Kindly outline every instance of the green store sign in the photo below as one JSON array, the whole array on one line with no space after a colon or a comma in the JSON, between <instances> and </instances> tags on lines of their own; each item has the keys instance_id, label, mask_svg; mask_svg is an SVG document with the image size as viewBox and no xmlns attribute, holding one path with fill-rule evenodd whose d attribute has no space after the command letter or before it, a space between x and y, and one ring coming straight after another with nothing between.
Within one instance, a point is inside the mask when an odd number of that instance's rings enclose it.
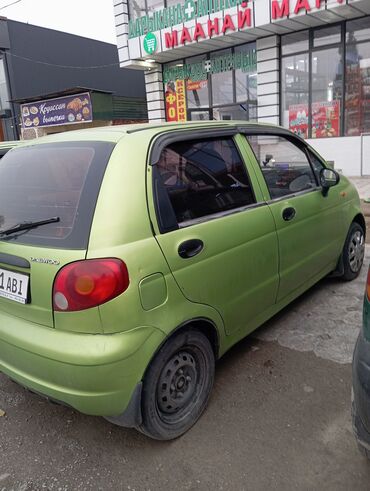
<instances>
[{"instance_id":1,"label":"green store sign","mask_svg":"<svg viewBox=\"0 0 370 491\"><path fill-rule=\"evenodd\" d=\"M184 64L183 66L176 66L164 67L163 74L163 83L180 79L189 79L192 81L206 80L209 74L214 74L232 70L235 69L240 69L244 72L257 72L257 54L256 49L244 52L239 52L223 56L218 56L209 60L205 60L201 62Z\"/></svg>"},{"instance_id":2,"label":"green store sign","mask_svg":"<svg viewBox=\"0 0 370 491\"><path fill-rule=\"evenodd\" d=\"M134 20L129 20L129 39L135 38L146 34L152 32L171 27L185 22L197 18L217 12L246 3L245 0L186 0L184 4L179 4L153 12L152 14L143 16Z\"/></svg>"}]
</instances>

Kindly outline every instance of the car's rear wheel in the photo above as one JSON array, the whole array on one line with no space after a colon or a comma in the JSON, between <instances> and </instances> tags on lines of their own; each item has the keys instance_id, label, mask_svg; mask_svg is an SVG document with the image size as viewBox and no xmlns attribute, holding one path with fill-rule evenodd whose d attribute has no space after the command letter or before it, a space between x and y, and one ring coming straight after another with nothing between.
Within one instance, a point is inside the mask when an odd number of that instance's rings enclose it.
<instances>
[{"instance_id":1,"label":"car's rear wheel","mask_svg":"<svg viewBox=\"0 0 370 491\"><path fill-rule=\"evenodd\" d=\"M198 419L206 407L213 384L214 378L215 359L212 347L206 336L195 329L181 332L168 340L157 354L148 369L143 382L142 405L142 424L138 429L154 439L167 440L173 439L185 433Z\"/></svg>"}]
</instances>

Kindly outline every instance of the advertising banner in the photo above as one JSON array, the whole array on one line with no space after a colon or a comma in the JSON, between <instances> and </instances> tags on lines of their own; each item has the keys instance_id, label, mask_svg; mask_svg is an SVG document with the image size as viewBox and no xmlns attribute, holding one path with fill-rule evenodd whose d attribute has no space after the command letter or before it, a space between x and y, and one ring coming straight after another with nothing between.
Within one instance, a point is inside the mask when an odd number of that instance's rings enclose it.
<instances>
[{"instance_id":1,"label":"advertising banner","mask_svg":"<svg viewBox=\"0 0 370 491\"><path fill-rule=\"evenodd\" d=\"M312 138L317 138L334 137L340 135L340 101L336 100L330 102L324 101L312 103ZM304 138L308 138L308 104L301 104L289 106L289 129L298 135Z\"/></svg>"},{"instance_id":2,"label":"advertising banner","mask_svg":"<svg viewBox=\"0 0 370 491\"><path fill-rule=\"evenodd\" d=\"M308 138L308 104L299 104L295 105L289 106L289 129L299 136L303 138Z\"/></svg>"},{"instance_id":3,"label":"advertising banner","mask_svg":"<svg viewBox=\"0 0 370 491\"><path fill-rule=\"evenodd\" d=\"M340 135L340 101L336 100L335 101L325 102L316 102L312 104L312 138L336 137Z\"/></svg>"},{"instance_id":4,"label":"advertising banner","mask_svg":"<svg viewBox=\"0 0 370 491\"><path fill-rule=\"evenodd\" d=\"M79 94L34 102L21 105L22 127L25 129L29 128L55 126L60 125L73 124L91 122L93 119L91 98L89 92Z\"/></svg>"},{"instance_id":5,"label":"advertising banner","mask_svg":"<svg viewBox=\"0 0 370 491\"><path fill-rule=\"evenodd\" d=\"M183 80L176 80L177 103L177 111L178 119L176 119L180 122L187 122L186 102L185 85L185 81Z\"/></svg>"},{"instance_id":6,"label":"advertising banner","mask_svg":"<svg viewBox=\"0 0 370 491\"><path fill-rule=\"evenodd\" d=\"M185 92L185 80L178 80L172 81L168 81L165 85L165 96L166 118L167 122L183 122L187 121L186 99Z\"/></svg>"}]
</instances>

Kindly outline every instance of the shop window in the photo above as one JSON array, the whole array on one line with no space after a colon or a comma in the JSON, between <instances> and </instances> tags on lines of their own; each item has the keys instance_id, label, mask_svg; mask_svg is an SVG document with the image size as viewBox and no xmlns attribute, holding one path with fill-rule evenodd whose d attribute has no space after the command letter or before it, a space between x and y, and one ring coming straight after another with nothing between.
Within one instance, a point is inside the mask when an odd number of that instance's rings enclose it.
<instances>
[{"instance_id":1,"label":"shop window","mask_svg":"<svg viewBox=\"0 0 370 491\"><path fill-rule=\"evenodd\" d=\"M282 55L287 55L304 51L307 51L309 47L309 31L301 31L297 32L283 36L281 42Z\"/></svg>"},{"instance_id":2,"label":"shop window","mask_svg":"<svg viewBox=\"0 0 370 491\"><path fill-rule=\"evenodd\" d=\"M299 192L317 188L317 183L313 171L305 153L291 142L282 137L265 136L251 136L247 137L257 159L270 194L271 199L275 199Z\"/></svg>"},{"instance_id":3,"label":"shop window","mask_svg":"<svg viewBox=\"0 0 370 491\"><path fill-rule=\"evenodd\" d=\"M312 138L333 137L340 136L340 124L342 97L343 69L343 62L340 48L331 48L326 50L321 50L311 53L312 61L312 103L311 107L312 127Z\"/></svg>"},{"instance_id":4,"label":"shop window","mask_svg":"<svg viewBox=\"0 0 370 491\"><path fill-rule=\"evenodd\" d=\"M220 120L242 120L251 121L256 120L256 111L253 111L253 106L250 104L235 104L237 105L225 106L213 109L213 119Z\"/></svg>"},{"instance_id":5,"label":"shop window","mask_svg":"<svg viewBox=\"0 0 370 491\"><path fill-rule=\"evenodd\" d=\"M5 69L4 63L4 59L0 57L0 105L2 110L6 109L10 109L9 95Z\"/></svg>"},{"instance_id":6,"label":"shop window","mask_svg":"<svg viewBox=\"0 0 370 491\"><path fill-rule=\"evenodd\" d=\"M347 43L353 43L365 41L370 39L370 21L369 17L365 17L357 20L347 22L346 31L346 39Z\"/></svg>"},{"instance_id":7,"label":"shop window","mask_svg":"<svg viewBox=\"0 0 370 491\"><path fill-rule=\"evenodd\" d=\"M162 9L164 8L164 4L163 0L146 0L147 2L147 10L148 14L156 10Z\"/></svg>"},{"instance_id":8,"label":"shop window","mask_svg":"<svg viewBox=\"0 0 370 491\"><path fill-rule=\"evenodd\" d=\"M146 14L146 1L144 0L129 0L128 4L129 8L129 16L131 20L134 19L138 18Z\"/></svg>"},{"instance_id":9,"label":"shop window","mask_svg":"<svg viewBox=\"0 0 370 491\"><path fill-rule=\"evenodd\" d=\"M341 40L341 25L335 25L337 26L332 26L318 29L314 31L313 42L314 48L318 47L325 46L333 44L338 44Z\"/></svg>"},{"instance_id":10,"label":"shop window","mask_svg":"<svg viewBox=\"0 0 370 491\"><path fill-rule=\"evenodd\" d=\"M192 77L194 79L188 78L186 81L186 91L188 107L189 109L196 108L203 108L209 106L209 83L206 72L203 76ZM195 65L196 64L203 63L206 59L206 55L202 55L186 59L186 63ZM201 71L199 69L198 74L200 75Z\"/></svg>"},{"instance_id":11,"label":"shop window","mask_svg":"<svg viewBox=\"0 0 370 491\"><path fill-rule=\"evenodd\" d=\"M248 43L233 48L216 51L210 54L200 55L168 63L163 66L163 74L167 121L203 120L214 119L236 119L253 121L257 120L257 82L256 43Z\"/></svg>"},{"instance_id":12,"label":"shop window","mask_svg":"<svg viewBox=\"0 0 370 491\"><path fill-rule=\"evenodd\" d=\"M214 106L219 105L228 104L234 102L233 79L233 71L226 66L224 66L225 71L220 71L222 72L212 74L212 97ZM227 49L225 50L219 51L211 54L211 59L214 58L225 57L225 58L232 53L231 49ZM227 63L226 61L222 63Z\"/></svg>"},{"instance_id":13,"label":"shop window","mask_svg":"<svg viewBox=\"0 0 370 491\"><path fill-rule=\"evenodd\" d=\"M308 123L309 111L308 107L309 101L309 56L307 52L300 55L285 57L282 60L282 111L283 125L289 128L295 133L304 138L308 138Z\"/></svg>"},{"instance_id":14,"label":"shop window","mask_svg":"<svg viewBox=\"0 0 370 491\"><path fill-rule=\"evenodd\" d=\"M181 142L173 143L163 151L158 165L158 169L174 210L178 224L180 224L218 213L240 208L254 203L254 197L243 162L232 139L226 138Z\"/></svg>"},{"instance_id":15,"label":"shop window","mask_svg":"<svg viewBox=\"0 0 370 491\"><path fill-rule=\"evenodd\" d=\"M235 78L236 102L242 102L247 100L251 102L257 101L257 74L252 67L248 67L248 69L235 69ZM234 50L235 53L239 53L248 54L252 55L255 49L255 44L248 44L242 46L236 47Z\"/></svg>"},{"instance_id":16,"label":"shop window","mask_svg":"<svg viewBox=\"0 0 370 491\"><path fill-rule=\"evenodd\" d=\"M354 29L348 33L347 38L348 42L346 52L346 76L345 99L345 135L350 136L360 135L363 133L370 132L370 42L357 42L357 39L364 39L365 35L370 37L370 28L361 29L359 25L355 25L351 22L350 24Z\"/></svg>"}]
</instances>

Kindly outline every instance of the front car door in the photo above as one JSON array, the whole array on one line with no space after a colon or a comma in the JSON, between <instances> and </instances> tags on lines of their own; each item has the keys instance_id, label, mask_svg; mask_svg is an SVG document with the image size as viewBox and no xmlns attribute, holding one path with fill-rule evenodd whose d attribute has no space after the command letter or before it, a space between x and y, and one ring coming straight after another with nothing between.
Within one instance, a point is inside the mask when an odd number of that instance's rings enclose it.
<instances>
[{"instance_id":1,"label":"front car door","mask_svg":"<svg viewBox=\"0 0 370 491\"><path fill-rule=\"evenodd\" d=\"M254 328L260 315L275 303L278 285L278 247L274 219L268 206L262 201L261 192L254 171L249 174L237 142L243 144L243 137L239 135L220 135L216 137L202 137L202 131L187 131L184 139L184 130L160 151L158 160L151 167L153 182L148 182L148 188L152 185L155 214L152 218L157 241L184 296L191 302L206 304L218 310L223 319L228 334L242 330L244 335Z\"/></svg>"},{"instance_id":2,"label":"front car door","mask_svg":"<svg viewBox=\"0 0 370 491\"><path fill-rule=\"evenodd\" d=\"M294 297L296 293L308 286L335 268L340 255L345 234L342 212L342 203L338 192L333 189L324 197L319 183L318 174L323 165L301 140L289 134L261 134L245 134L250 151L250 157L254 162L265 198L273 214L278 234L280 265L280 283L277 303L289 296Z\"/></svg>"}]
</instances>

